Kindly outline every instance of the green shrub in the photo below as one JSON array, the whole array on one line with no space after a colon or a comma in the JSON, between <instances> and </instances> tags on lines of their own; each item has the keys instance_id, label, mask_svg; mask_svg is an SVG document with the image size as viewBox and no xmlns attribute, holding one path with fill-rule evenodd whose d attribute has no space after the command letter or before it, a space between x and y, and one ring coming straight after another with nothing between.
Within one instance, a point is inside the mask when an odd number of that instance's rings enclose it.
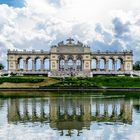
<instances>
[{"instance_id":1,"label":"green shrub","mask_svg":"<svg viewBox=\"0 0 140 140\"><path fill-rule=\"evenodd\" d=\"M42 78L38 77L40 78L30 77L0 77L0 83L8 82L11 83L38 83L43 81L45 79L43 78Z\"/></svg>"}]
</instances>

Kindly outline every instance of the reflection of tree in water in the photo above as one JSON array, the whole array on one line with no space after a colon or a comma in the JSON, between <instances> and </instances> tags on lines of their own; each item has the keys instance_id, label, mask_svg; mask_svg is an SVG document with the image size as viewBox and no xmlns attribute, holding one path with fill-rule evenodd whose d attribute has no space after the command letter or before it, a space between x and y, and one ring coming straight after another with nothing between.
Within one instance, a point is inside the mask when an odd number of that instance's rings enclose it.
<instances>
[{"instance_id":1,"label":"reflection of tree in water","mask_svg":"<svg viewBox=\"0 0 140 140\"><path fill-rule=\"evenodd\" d=\"M39 122L43 123L47 122L49 123L51 128L59 130L60 134L60 135L64 135L64 131L67 130L67 134L66 135L70 136L73 134L73 130L77 130L77 136L81 133L83 128L88 129L90 129L91 122L118 122L127 123L131 124L132 120L132 103L121 98L121 99L116 98L112 99L101 99L89 97L90 98L84 97L49 97L47 98L33 98L27 99L29 98L21 99L11 99L9 100L8 109L8 121L13 123L22 122Z\"/></svg>"}]
</instances>

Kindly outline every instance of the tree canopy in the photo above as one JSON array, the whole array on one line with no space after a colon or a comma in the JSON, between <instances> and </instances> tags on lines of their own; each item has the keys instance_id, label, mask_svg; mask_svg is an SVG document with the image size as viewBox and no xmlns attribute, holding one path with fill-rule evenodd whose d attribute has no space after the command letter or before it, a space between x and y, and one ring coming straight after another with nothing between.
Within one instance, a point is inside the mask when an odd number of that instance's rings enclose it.
<instances>
[{"instance_id":1,"label":"tree canopy","mask_svg":"<svg viewBox=\"0 0 140 140\"><path fill-rule=\"evenodd\" d=\"M140 70L140 61L136 61L134 65L133 64L133 69L136 70Z\"/></svg>"},{"instance_id":2,"label":"tree canopy","mask_svg":"<svg viewBox=\"0 0 140 140\"><path fill-rule=\"evenodd\" d=\"M0 65L0 70L4 69L4 66L1 62Z\"/></svg>"}]
</instances>

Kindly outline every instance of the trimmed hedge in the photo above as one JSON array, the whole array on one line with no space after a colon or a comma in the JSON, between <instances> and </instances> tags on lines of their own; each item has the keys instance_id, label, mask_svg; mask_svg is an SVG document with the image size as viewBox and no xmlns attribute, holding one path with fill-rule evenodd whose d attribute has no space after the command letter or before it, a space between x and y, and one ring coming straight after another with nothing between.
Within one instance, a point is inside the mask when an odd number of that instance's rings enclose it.
<instances>
[{"instance_id":1,"label":"trimmed hedge","mask_svg":"<svg viewBox=\"0 0 140 140\"><path fill-rule=\"evenodd\" d=\"M38 77L0 77L0 83L8 82L11 83L38 83L44 81L44 78Z\"/></svg>"}]
</instances>

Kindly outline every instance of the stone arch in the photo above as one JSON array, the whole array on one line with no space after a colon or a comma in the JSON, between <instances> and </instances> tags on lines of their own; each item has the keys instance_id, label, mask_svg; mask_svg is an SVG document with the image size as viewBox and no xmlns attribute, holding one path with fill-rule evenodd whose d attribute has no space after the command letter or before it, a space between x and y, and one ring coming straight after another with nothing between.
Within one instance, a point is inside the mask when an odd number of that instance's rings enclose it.
<instances>
[{"instance_id":1,"label":"stone arch","mask_svg":"<svg viewBox=\"0 0 140 140\"><path fill-rule=\"evenodd\" d=\"M123 69L123 58L119 57L116 59L116 70L118 71L122 71Z\"/></svg>"},{"instance_id":2,"label":"stone arch","mask_svg":"<svg viewBox=\"0 0 140 140\"><path fill-rule=\"evenodd\" d=\"M59 61L61 59L65 59L65 56L63 55L59 55L58 57Z\"/></svg>"},{"instance_id":3,"label":"stone arch","mask_svg":"<svg viewBox=\"0 0 140 140\"><path fill-rule=\"evenodd\" d=\"M74 68L74 57L71 55L70 54L67 58L67 65L69 70L75 69Z\"/></svg>"},{"instance_id":4,"label":"stone arch","mask_svg":"<svg viewBox=\"0 0 140 140\"><path fill-rule=\"evenodd\" d=\"M105 71L106 67L106 59L103 57L102 56L99 60L99 68L101 71Z\"/></svg>"},{"instance_id":5,"label":"stone arch","mask_svg":"<svg viewBox=\"0 0 140 140\"><path fill-rule=\"evenodd\" d=\"M45 57L44 59L43 57L43 69L46 70L50 70L50 58L49 57Z\"/></svg>"},{"instance_id":6,"label":"stone arch","mask_svg":"<svg viewBox=\"0 0 140 140\"><path fill-rule=\"evenodd\" d=\"M81 55L77 55L76 57L76 61L77 59L81 59L82 61L83 57Z\"/></svg>"},{"instance_id":7,"label":"stone arch","mask_svg":"<svg viewBox=\"0 0 140 140\"><path fill-rule=\"evenodd\" d=\"M82 70L82 59L78 58L76 61L76 69L78 70Z\"/></svg>"},{"instance_id":8,"label":"stone arch","mask_svg":"<svg viewBox=\"0 0 140 140\"><path fill-rule=\"evenodd\" d=\"M96 69L97 71L97 67L98 59L96 57L93 57L91 61L91 69L95 71Z\"/></svg>"},{"instance_id":9,"label":"stone arch","mask_svg":"<svg viewBox=\"0 0 140 140\"><path fill-rule=\"evenodd\" d=\"M75 69L79 70L82 70L82 61L83 57L81 55L77 55L76 58L75 66L76 64Z\"/></svg>"},{"instance_id":10,"label":"stone arch","mask_svg":"<svg viewBox=\"0 0 140 140\"><path fill-rule=\"evenodd\" d=\"M69 59L73 60L74 58L74 56L72 55L68 55L67 58L67 60L71 60Z\"/></svg>"},{"instance_id":11,"label":"stone arch","mask_svg":"<svg viewBox=\"0 0 140 140\"><path fill-rule=\"evenodd\" d=\"M18 69L19 70L23 71L25 69L24 65L24 61L23 57L20 57L17 59Z\"/></svg>"},{"instance_id":12,"label":"stone arch","mask_svg":"<svg viewBox=\"0 0 140 140\"><path fill-rule=\"evenodd\" d=\"M108 70L111 71L115 70L115 59L112 57L111 56L108 60Z\"/></svg>"},{"instance_id":13,"label":"stone arch","mask_svg":"<svg viewBox=\"0 0 140 140\"><path fill-rule=\"evenodd\" d=\"M32 70L32 58L31 57L27 57L26 60L27 70Z\"/></svg>"},{"instance_id":14,"label":"stone arch","mask_svg":"<svg viewBox=\"0 0 140 140\"><path fill-rule=\"evenodd\" d=\"M36 57L35 60L35 70L41 70L41 58L40 57Z\"/></svg>"},{"instance_id":15,"label":"stone arch","mask_svg":"<svg viewBox=\"0 0 140 140\"><path fill-rule=\"evenodd\" d=\"M59 68L60 70L64 70L65 62L64 58L60 58L62 59L59 59Z\"/></svg>"},{"instance_id":16,"label":"stone arch","mask_svg":"<svg viewBox=\"0 0 140 140\"><path fill-rule=\"evenodd\" d=\"M65 56L64 55L60 55L59 57L58 55L59 66L59 70L64 70L65 68Z\"/></svg>"}]
</instances>

